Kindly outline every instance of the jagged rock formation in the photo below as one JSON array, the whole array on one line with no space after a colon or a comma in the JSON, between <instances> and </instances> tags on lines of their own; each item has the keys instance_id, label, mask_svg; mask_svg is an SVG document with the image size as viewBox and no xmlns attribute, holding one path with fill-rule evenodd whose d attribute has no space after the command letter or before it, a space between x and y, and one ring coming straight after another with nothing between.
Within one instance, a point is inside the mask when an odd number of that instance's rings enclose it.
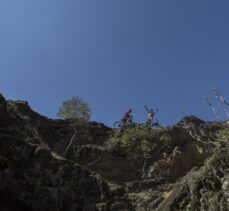
<instances>
[{"instance_id":1,"label":"jagged rock formation","mask_svg":"<svg viewBox=\"0 0 229 211\"><path fill-rule=\"evenodd\" d=\"M0 93L0 123L2 126L5 122L6 124L7 118L7 104L5 99L3 95Z\"/></svg>"},{"instance_id":2,"label":"jagged rock formation","mask_svg":"<svg viewBox=\"0 0 229 211\"><path fill-rule=\"evenodd\" d=\"M109 147L109 139L114 130L100 123L90 122L88 126L80 126L78 130L77 139L68 154L64 158L64 151L73 134L70 121L48 119L31 110L27 102L19 101L6 101L4 97L0 95L0 211L63 211L67 210L78 211L110 211L127 210L131 211L172 210L199 210L226 211L229 207L229 173L228 169L229 163L228 146L225 142L223 146L218 147L215 134L224 127L224 123L205 122L193 116L184 118L175 125L156 129L159 136L167 135L171 138L169 142L154 150L147 158L133 158L113 147ZM155 138L154 143L160 141Z\"/></svg>"}]
</instances>

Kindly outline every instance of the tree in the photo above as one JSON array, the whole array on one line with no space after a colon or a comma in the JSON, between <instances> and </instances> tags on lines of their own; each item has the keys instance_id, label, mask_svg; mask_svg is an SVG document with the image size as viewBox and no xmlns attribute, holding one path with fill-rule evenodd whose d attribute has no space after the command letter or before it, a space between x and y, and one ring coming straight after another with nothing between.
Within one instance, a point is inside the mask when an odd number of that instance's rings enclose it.
<instances>
[{"instance_id":1,"label":"tree","mask_svg":"<svg viewBox=\"0 0 229 211\"><path fill-rule=\"evenodd\" d=\"M84 99L77 96L73 96L71 99L63 101L62 105L59 109L59 112L56 114L60 117L61 117L65 119L70 119L74 120L79 119L83 119L87 121L90 119L91 111L88 102L84 100Z\"/></svg>"},{"instance_id":2,"label":"tree","mask_svg":"<svg viewBox=\"0 0 229 211\"><path fill-rule=\"evenodd\" d=\"M57 114L58 116L63 118L65 119L72 120L72 124L74 132L74 133L68 145L65 150L64 154L66 155L69 149L72 145L76 137L77 133L77 123L81 122L85 122L89 121L91 113L91 111L88 102L84 100L84 99L77 96L73 96L71 99L63 101L62 105L59 109L59 111Z\"/></svg>"}]
</instances>

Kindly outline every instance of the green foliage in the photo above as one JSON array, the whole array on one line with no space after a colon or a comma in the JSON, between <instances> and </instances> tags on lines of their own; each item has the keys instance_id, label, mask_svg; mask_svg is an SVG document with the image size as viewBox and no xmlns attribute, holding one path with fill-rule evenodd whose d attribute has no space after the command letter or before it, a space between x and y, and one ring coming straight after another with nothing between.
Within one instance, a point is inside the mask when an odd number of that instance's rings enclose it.
<instances>
[{"instance_id":1,"label":"green foliage","mask_svg":"<svg viewBox=\"0 0 229 211\"><path fill-rule=\"evenodd\" d=\"M227 125L225 126L221 129L216 132L215 137L215 147L210 150L215 154L213 155L216 155L221 154L222 150L222 149L227 148L228 150L229 134L229 125ZM208 163L205 164L208 166Z\"/></svg>"},{"instance_id":2,"label":"green foliage","mask_svg":"<svg viewBox=\"0 0 229 211\"><path fill-rule=\"evenodd\" d=\"M203 148L198 145L196 145L197 150L201 155L203 152Z\"/></svg>"},{"instance_id":3,"label":"green foliage","mask_svg":"<svg viewBox=\"0 0 229 211\"><path fill-rule=\"evenodd\" d=\"M226 127L218 132L217 135L217 139L220 141L228 141L229 139L229 126Z\"/></svg>"},{"instance_id":4,"label":"green foliage","mask_svg":"<svg viewBox=\"0 0 229 211\"><path fill-rule=\"evenodd\" d=\"M124 132L121 136L118 133L114 134L110 141L113 145L118 144L118 146L121 150L126 152L129 156L136 158L139 157L144 156L149 153L149 152L152 148L152 130L144 125L137 125L139 126L130 127L126 128Z\"/></svg>"},{"instance_id":5,"label":"green foliage","mask_svg":"<svg viewBox=\"0 0 229 211\"><path fill-rule=\"evenodd\" d=\"M151 143L152 135L152 131L147 127L143 126L138 126L127 128L122 136L120 140L121 147L125 149L126 150L128 154L132 155L133 157L137 157L142 155L146 155L150 151L152 142Z\"/></svg>"},{"instance_id":6,"label":"green foliage","mask_svg":"<svg viewBox=\"0 0 229 211\"><path fill-rule=\"evenodd\" d=\"M121 133L117 130L111 137L107 144L108 145L112 148L112 147L129 156L135 158L146 157L146 156L159 151L161 148L167 144L171 144L172 140L172 139L169 135L159 131L160 130L154 130L144 124L145 125L135 125L129 126Z\"/></svg>"},{"instance_id":7,"label":"green foliage","mask_svg":"<svg viewBox=\"0 0 229 211\"><path fill-rule=\"evenodd\" d=\"M160 141L164 143L167 143L168 144L172 141L170 136L167 134L163 134L159 136Z\"/></svg>"},{"instance_id":8,"label":"green foliage","mask_svg":"<svg viewBox=\"0 0 229 211\"><path fill-rule=\"evenodd\" d=\"M181 201L178 205L179 210L184 211L191 211L191 201L190 197L187 201L187 199L183 201Z\"/></svg>"},{"instance_id":9,"label":"green foliage","mask_svg":"<svg viewBox=\"0 0 229 211\"><path fill-rule=\"evenodd\" d=\"M71 119L75 120L78 119L79 123L83 123L82 124L90 119L91 111L88 102L81 98L76 96L73 96L71 99L63 101L62 105L59 109L59 111L57 114L58 116L63 118L66 119Z\"/></svg>"},{"instance_id":10,"label":"green foliage","mask_svg":"<svg viewBox=\"0 0 229 211\"><path fill-rule=\"evenodd\" d=\"M78 118L76 119L72 119L75 123L83 129L83 128L88 129L89 125L88 120L83 118Z\"/></svg>"}]
</instances>

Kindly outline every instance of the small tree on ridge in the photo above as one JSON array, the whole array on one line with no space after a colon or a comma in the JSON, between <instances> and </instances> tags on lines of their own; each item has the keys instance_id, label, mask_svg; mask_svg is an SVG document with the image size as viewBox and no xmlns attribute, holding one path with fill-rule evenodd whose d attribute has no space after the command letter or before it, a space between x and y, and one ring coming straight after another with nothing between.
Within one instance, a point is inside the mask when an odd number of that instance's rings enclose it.
<instances>
[{"instance_id":1,"label":"small tree on ridge","mask_svg":"<svg viewBox=\"0 0 229 211\"><path fill-rule=\"evenodd\" d=\"M59 109L59 112L56 114L60 117L61 117L65 119L73 119L71 120L79 119L83 119L87 121L90 119L91 113L91 111L88 102L84 100L84 99L77 96L73 96L71 99L63 101L62 105Z\"/></svg>"},{"instance_id":2,"label":"small tree on ridge","mask_svg":"<svg viewBox=\"0 0 229 211\"><path fill-rule=\"evenodd\" d=\"M90 121L89 120L91 115L91 111L88 102L84 100L84 99L77 96L73 96L72 98L67 100L63 101L62 105L59 109L59 112L56 114L60 117L65 119L72 120L72 124L74 131L74 133L68 145L65 150L64 154L66 155L69 149L72 145L74 140L75 140L77 133L77 123L82 120L84 122Z\"/></svg>"}]
</instances>

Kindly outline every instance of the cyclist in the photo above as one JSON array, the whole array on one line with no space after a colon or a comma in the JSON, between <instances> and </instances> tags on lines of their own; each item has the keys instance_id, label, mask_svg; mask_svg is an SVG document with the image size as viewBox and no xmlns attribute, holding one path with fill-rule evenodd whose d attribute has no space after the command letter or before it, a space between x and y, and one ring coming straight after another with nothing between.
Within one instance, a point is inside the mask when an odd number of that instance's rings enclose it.
<instances>
[{"instance_id":1,"label":"cyclist","mask_svg":"<svg viewBox=\"0 0 229 211\"><path fill-rule=\"evenodd\" d=\"M153 109L148 109L147 106L144 106L144 107L147 112L147 120L146 124L150 126L151 127L152 127L155 113L159 110L157 108L155 112L154 113Z\"/></svg>"},{"instance_id":2,"label":"cyclist","mask_svg":"<svg viewBox=\"0 0 229 211\"><path fill-rule=\"evenodd\" d=\"M132 114L131 116L132 109L129 109L124 115L124 116L122 120L122 121L124 124L131 123L132 123Z\"/></svg>"}]
</instances>

